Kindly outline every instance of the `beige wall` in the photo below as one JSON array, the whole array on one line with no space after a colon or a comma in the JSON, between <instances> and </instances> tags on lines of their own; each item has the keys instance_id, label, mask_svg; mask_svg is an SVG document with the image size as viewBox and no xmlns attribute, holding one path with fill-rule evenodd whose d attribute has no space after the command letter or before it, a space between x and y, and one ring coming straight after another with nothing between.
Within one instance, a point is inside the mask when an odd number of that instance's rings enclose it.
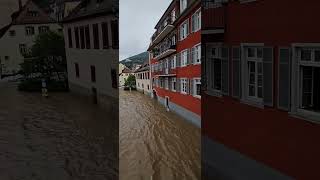
<instances>
[{"instance_id":1,"label":"beige wall","mask_svg":"<svg viewBox=\"0 0 320 180\"><path fill-rule=\"evenodd\" d=\"M104 16L98 18L83 20L66 24L64 24L64 29L66 50L68 70L68 74L69 82L81 87L91 90L94 86L97 90L98 94L101 94L118 98L118 89L112 87L111 69L116 69L118 78L119 54L118 49L112 49L111 45L112 45L111 31L110 22L115 17L108 16ZM74 27L80 26L84 26L89 25L90 29L90 33L91 49L76 49L74 31ZM102 49L102 38L101 23L103 22L109 22L109 49ZM99 24L100 49L93 49L93 30L92 25L97 23ZM91 82L91 74L90 67L91 65L95 66L96 72L96 82ZM72 36L73 48L69 48L68 37L68 28L72 28ZM75 67L75 63L79 63L79 72L80 76L76 77Z\"/></svg>"},{"instance_id":2,"label":"beige wall","mask_svg":"<svg viewBox=\"0 0 320 180\"><path fill-rule=\"evenodd\" d=\"M14 25L10 27L10 28L0 40L0 58L2 69L2 74L9 74L20 71L20 63L22 63L24 58L23 57L20 52L19 44L26 44L27 48L31 48L34 43L35 38L36 38L39 33L38 28L40 26L49 26L50 30L58 32L57 31L62 27L56 24L29 24L27 25ZM31 36L26 36L25 29L26 26L33 26L35 29L35 34ZM12 30L16 31L15 32L15 36L10 36L9 32ZM5 56L7 56L10 58L7 60L5 60Z\"/></svg>"}]
</instances>

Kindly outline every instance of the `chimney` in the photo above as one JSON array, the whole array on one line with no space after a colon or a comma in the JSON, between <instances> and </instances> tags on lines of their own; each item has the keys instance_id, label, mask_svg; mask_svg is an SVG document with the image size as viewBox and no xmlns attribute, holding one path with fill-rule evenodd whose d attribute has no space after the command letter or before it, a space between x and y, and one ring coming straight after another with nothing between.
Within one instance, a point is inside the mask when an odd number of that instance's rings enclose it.
<instances>
[{"instance_id":1,"label":"chimney","mask_svg":"<svg viewBox=\"0 0 320 180\"><path fill-rule=\"evenodd\" d=\"M18 0L19 2L19 12L22 8L22 0Z\"/></svg>"}]
</instances>

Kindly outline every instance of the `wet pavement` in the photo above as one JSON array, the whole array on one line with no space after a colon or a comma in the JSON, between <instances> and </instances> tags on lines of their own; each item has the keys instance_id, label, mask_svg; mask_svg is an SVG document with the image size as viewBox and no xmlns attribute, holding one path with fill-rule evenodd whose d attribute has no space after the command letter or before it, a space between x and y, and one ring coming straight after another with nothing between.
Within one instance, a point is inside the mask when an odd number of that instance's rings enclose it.
<instances>
[{"instance_id":1,"label":"wet pavement","mask_svg":"<svg viewBox=\"0 0 320 180\"><path fill-rule=\"evenodd\" d=\"M200 157L201 135L200 129L189 123L178 116L170 112L166 112L164 107L150 97L134 91L130 92L120 90L120 139L120 180L196 180L201 179L201 166Z\"/></svg>"},{"instance_id":2,"label":"wet pavement","mask_svg":"<svg viewBox=\"0 0 320 180\"><path fill-rule=\"evenodd\" d=\"M44 98L38 93L29 93L17 92L15 84L0 82L0 180L74 180L79 179L88 180L117 179L118 173L118 122L116 113L112 113L110 109L103 109L91 104L88 100L69 93L50 93L48 99Z\"/></svg>"}]
</instances>

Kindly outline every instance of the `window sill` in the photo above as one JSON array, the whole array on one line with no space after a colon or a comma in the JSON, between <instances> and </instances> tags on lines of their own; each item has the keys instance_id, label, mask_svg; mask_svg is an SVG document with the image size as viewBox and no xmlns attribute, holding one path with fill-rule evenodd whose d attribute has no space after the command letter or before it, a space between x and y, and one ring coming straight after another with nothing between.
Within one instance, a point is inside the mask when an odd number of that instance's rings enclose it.
<instances>
[{"instance_id":1,"label":"window sill","mask_svg":"<svg viewBox=\"0 0 320 180\"><path fill-rule=\"evenodd\" d=\"M320 124L320 113L313 112L311 111L301 109L297 109L297 111L295 112L289 112L289 116L290 115L294 117L308 121L313 123Z\"/></svg>"},{"instance_id":2,"label":"window sill","mask_svg":"<svg viewBox=\"0 0 320 180\"><path fill-rule=\"evenodd\" d=\"M199 95L193 95L193 97L200 99L201 99L201 96Z\"/></svg>"},{"instance_id":3,"label":"window sill","mask_svg":"<svg viewBox=\"0 0 320 180\"><path fill-rule=\"evenodd\" d=\"M264 109L264 106L262 102L255 101L247 99L241 99L240 102L247 105L262 109Z\"/></svg>"},{"instance_id":4,"label":"window sill","mask_svg":"<svg viewBox=\"0 0 320 180\"><path fill-rule=\"evenodd\" d=\"M220 91L212 90L208 90L206 91L205 92L205 93L211 96L213 96L221 98L223 97Z\"/></svg>"}]
</instances>

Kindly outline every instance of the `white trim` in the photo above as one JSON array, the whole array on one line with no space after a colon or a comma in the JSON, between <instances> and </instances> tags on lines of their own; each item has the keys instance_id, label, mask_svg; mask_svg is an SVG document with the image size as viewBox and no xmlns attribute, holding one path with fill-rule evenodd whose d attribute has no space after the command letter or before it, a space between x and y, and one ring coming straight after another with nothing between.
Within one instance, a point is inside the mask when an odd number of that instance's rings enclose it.
<instances>
[{"instance_id":1,"label":"white trim","mask_svg":"<svg viewBox=\"0 0 320 180\"><path fill-rule=\"evenodd\" d=\"M225 30L223 29L215 29L213 30L201 30L201 34L205 35L214 34L221 34L225 32Z\"/></svg>"},{"instance_id":2,"label":"white trim","mask_svg":"<svg viewBox=\"0 0 320 180\"><path fill-rule=\"evenodd\" d=\"M196 90L197 91L196 85L198 84L194 83L192 84L193 92L192 96L196 98L201 99L201 95L197 95L196 92L197 94ZM197 81L195 80L200 80L200 88L201 86L201 77L195 77L194 79L193 77L193 82ZM201 91L200 92L201 94Z\"/></svg>"},{"instance_id":3,"label":"white trim","mask_svg":"<svg viewBox=\"0 0 320 180\"><path fill-rule=\"evenodd\" d=\"M192 49L197 47L198 45L200 48L200 62L198 62L194 61L194 59L192 58L194 58L192 54L191 52L191 54L192 56L191 56L193 63L190 64L196 65L201 64L202 60L201 62L202 52L202 50L201 43L199 43L195 45L191 48L191 51L192 53Z\"/></svg>"}]
</instances>

